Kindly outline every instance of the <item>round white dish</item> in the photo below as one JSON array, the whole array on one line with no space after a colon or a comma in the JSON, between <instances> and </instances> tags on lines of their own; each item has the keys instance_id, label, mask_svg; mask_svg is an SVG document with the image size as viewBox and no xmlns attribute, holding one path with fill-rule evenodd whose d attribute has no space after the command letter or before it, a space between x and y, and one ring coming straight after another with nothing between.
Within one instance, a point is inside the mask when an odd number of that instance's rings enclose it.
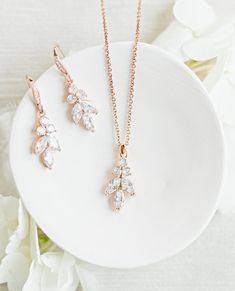
<instances>
[{"instance_id":1,"label":"round white dish","mask_svg":"<svg viewBox=\"0 0 235 291\"><path fill-rule=\"evenodd\" d=\"M64 61L80 88L84 89L99 111L96 119L96 133L89 133L79 126L75 126L68 117L70 107L65 101L64 78L54 66L44 73L36 82L47 114L55 124L62 151L55 154L55 165L51 171L43 167L36 156L31 153L31 145L35 135L32 131L35 121L35 108L29 90L25 95L17 111L13 126L10 145L10 159L14 178L20 194L26 207L37 223L54 242L77 257L88 262L108 267L123 268L135 267L156 262L177 253L196 239L209 222L217 207L224 170L224 149L222 131L213 107L201 83L188 68L157 47L141 43L139 46L136 79L133 124L128 160L132 173L131 179L135 188L136 196L129 199L119 213L113 212L109 207L103 189L111 177L111 171L116 161L116 147L114 143L110 98L108 91L103 48L97 47L86 49L66 58ZM122 130L124 124L128 86L131 43L124 42L111 45L111 54Z\"/></svg>"}]
</instances>

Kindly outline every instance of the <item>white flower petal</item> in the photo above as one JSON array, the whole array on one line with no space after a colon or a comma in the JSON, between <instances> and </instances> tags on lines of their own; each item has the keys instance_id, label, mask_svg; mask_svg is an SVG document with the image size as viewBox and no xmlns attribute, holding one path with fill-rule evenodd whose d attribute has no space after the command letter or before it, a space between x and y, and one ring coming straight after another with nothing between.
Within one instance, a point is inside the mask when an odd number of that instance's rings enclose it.
<instances>
[{"instance_id":1,"label":"white flower petal","mask_svg":"<svg viewBox=\"0 0 235 291\"><path fill-rule=\"evenodd\" d=\"M19 201L17 198L9 196L4 196L0 195L0 261L5 255L5 250L9 241L10 238L13 234L18 224L18 213Z\"/></svg>"},{"instance_id":2,"label":"white flower petal","mask_svg":"<svg viewBox=\"0 0 235 291\"><path fill-rule=\"evenodd\" d=\"M79 267L78 263L76 267L78 275L82 289L84 291L95 291L99 290L99 287L97 279L93 272L86 270L84 267L80 266Z\"/></svg>"},{"instance_id":3,"label":"white flower petal","mask_svg":"<svg viewBox=\"0 0 235 291\"><path fill-rule=\"evenodd\" d=\"M33 259L37 259L40 263L40 251L38 237L38 233L37 226L35 222L31 216L30 218L30 250L31 258Z\"/></svg>"},{"instance_id":4,"label":"white flower petal","mask_svg":"<svg viewBox=\"0 0 235 291\"><path fill-rule=\"evenodd\" d=\"M229 213L234 215L235 211L235 197L234 193L235 185L235 150L234 152L235 146L235 127L227 126L229 125L224 125L223 127L226 140L227 158L227 173L223 187L222 198L219 205L219 209L218 210L222 213L227 214Z\"/></svg>"},{"instance_id":5,"label":"white flower petal","mask_svg":"<svg viewBox=\"0 0 235 291\"><path fill-rule=\"evenodd\" d=\"M177 0L173 8L173 13L175 17L180 23L189 28L193 31L198 34L200 34L203 32L210 26L215 22L216 18L215 12L212 8L206 1L202 0Z\"/></svg>"},{"instance_id":6,"label":"white flower petal","mask_svg":"<svg viewBox=\"0 0 235 291\"><path fill-rule=\"evenodd\" d=\"M212 102L214 103L218 113L223 121L224 122L230 125L235 126L235 87L226 77L226 75L224 75L212 90L211 93Z\"/></svg>"},{"instance_id":7,"label":"white flower petal","mask_svg":"<svg viewBox=\"0 0 235 291\"><path fill-rule=\"evenodd\" d=\"M0 267L0 284L3 283L7 282L8 287L9 291L21 291L25 281L26 281L28 275L30 263L30 261L27 257L20 253L14 253L6 256L2 261Z\"/></svg>"},{"instance_id":8,"label":"white flower petal","mask_svg":"<svg viewBox=\"0 0 235 291\"><path fill-rule=\"evenodd\" d=\"M182 45L193 38L193 34L191 30L183 26L176 21L172 21L169 25L152 43L152 44L160 47L172 54L178 58L183 61L187 61L189 59L184 53L182 49Z\"/></svg>"},{"instance_id":9,"label":"white flower petal","mask_svg":"<svg viewBox=\"0 0 235 291\"><path fill-rule=\"evenodd\" d=\"M18 221L18 227L10 238L10 240L6 248L6 253L9 254L18 251L21 243L26 237L28 235L29 229L29 216L21 202L20 200L19 202Z\"/></svg>"},{"instance_id":10,"label":"white flower petal","mask_svg":"<svg viewBox=\"0 0 235 291\"><path fill-rule=\"evenodd\" d=\"M225 23L221 21L215 24L208 32L199 38L195 38L191 41L187 42L183 45L183 51L190 59L202 61L211 59L216 57L222 54L226 50L230 48L233 44L233 40L234 28L230 21Z\"/></svg>"},{"instance_id":11,"label":"white flower petal","mask_svg":"<svg viewBox=\"0 0 235 291\"><path fill-rule=\"evenodd\" d=\"M206 77L203 81L204 86L205 86L208 91L211 91L212 89L217 83L222 76L226 68L230 53L228 51L230 50L225 50L224 53L223 53L217 57L216 63L212 69L210 71Z\"/></svg>"},{"instance_id":12,"label":"white flower petal","mask_svg":"<svg viewBox=\"0 0 235 291\"><path fill-rule=\"evenodd\" d=\"M41 256L41 264L36 260L33 261L30 269L30 273L28 278L24 286L22 291L42 291L46 290L57 291L74 291L77 289L79 281L78 276L76 270L76 260L72 256L65 252L59 252L55 253L46 253Z\"/></svg>"}]
</instances>

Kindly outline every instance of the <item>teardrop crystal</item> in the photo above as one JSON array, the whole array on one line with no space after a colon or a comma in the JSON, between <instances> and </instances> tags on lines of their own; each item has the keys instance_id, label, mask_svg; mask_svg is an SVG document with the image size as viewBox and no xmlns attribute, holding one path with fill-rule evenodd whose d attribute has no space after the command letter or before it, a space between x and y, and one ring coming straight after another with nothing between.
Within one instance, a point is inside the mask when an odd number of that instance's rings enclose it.
<instances>
[{"instance_id":1,"label":"teardrop crystal","mask_svg":"<svg viewBox=\"0 0 235 291\"><path fill-rule=\"evenodd\" d=\"M123 191L120 190L116 192L114 196L114 200L113 200L115 208L117 209L115 210L120 210L123 205L125 201L125 197Z\"/></svg>"}]
</instances>

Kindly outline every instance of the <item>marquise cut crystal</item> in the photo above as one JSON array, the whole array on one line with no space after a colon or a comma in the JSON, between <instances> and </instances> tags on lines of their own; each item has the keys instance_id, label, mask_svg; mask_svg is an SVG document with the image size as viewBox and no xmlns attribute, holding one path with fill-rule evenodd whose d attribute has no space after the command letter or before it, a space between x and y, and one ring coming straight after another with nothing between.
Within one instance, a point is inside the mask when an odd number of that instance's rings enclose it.
<instances>
[{"instance_id":1,"label":"marquise cut crystal","mask_svg":"<svg viewBox=\"0 0 235 291\"><path fill-rule=\"evenodd\" d=\"M35 145L34 150L36 154L40 154L46 149L48 142L48 136L43 136L39 138L35 143Z\"/></svg>"},{"instance_id":2,"label":"marquise cut crystal","mask_svg":"<svg viewBox=\"0 0 235 291\"><path fill-rule=\"evenodd\" d=\"M47 148L42 154L42 159L45 166L50 169L52 168L54 161L53 150L51 148Z\"/></svg>"},{"instance_id":3,"label":"marquise cut crystal","mask_svg":"<svg viewBox=\"0 0 235 291\"><path fill-rule=\"evenodd\" d=\"M89 103L87 102L82 102L82 107L84 112L87 113L95 113L96 115L97 111L96 108Z\"/></svg>"},{"instance_id":4,"label":"marquise cut crystal","mask_svg":"<svg viewBox=\"0 0 235 291\"><path fill-rule=\"evenodd\" d=\"M50 136L48 139L48 143L50 148L55 151L59 151L61 150L60 147L59 143L56 137L54 136Z\"/></svg>"},{"instance_id":5,"label":"marquise cut crystal","mask_svg":"<svg viewBox=\"0 0 235 291\"><path fill-rule=\"evenodd\" d=\"M79 97L82 99L86 99L87 98L87 94L84 90L80 89L79 88L78 93Z\"/></svg>"},{"instance_id":6,"label":"marquise cut crystal","mask_svg":"<svg viewBox=\"0 0 235 291\"><path fill-rule=\"evenodd\" d=\"M80 104L81 103L76 103L73 108L72 111L72 117L75 124L78 124L82 116L82 108Z\"/></svg>"},{"instance_id":7,"label":"marquise cut crystal","mask_svg":"<svg viewBox=\"0 0 235 291\"><path fill-rule=\"evenodd\" d=\"M121 179L119 178L113 178L109 183L107 187L105 192L107 195L111 194L117 190L118 190L119 186L120 188Z\"/></svg>"},{"instance_id":8,"label":"marquise cut crystal","mask_svg":"<svg viewBox=\"0 0 235 291\"><path fill-rule=\"evenodd\" d=\"M90 114L87 113L83 114L82 118L84 127L88 130L91 131L95 130L94 129L93 116Z\"/></svg>"},{"instance_id":9,"label":"marquise cut crystal","mask_svg":"<svg viewBox=\"0 0 235 291\"><path fill-rule=\"evenodd\" d=\"M131 195L134 195L134 190L132 182L130 180L123 178L121 183L123 191L126 192Z\"/></svg>"},{"instance_id":10,"label":"marquise cut crystal","mask_svg":"<svg viewBox=\"0 0 235 291\"><path fill-rule=\"evenodd\" d=\"M57 130L55 130L55 126L52 124L47 124L46 129L48 133L53 133Z\"/></svg>"}]
</instances>

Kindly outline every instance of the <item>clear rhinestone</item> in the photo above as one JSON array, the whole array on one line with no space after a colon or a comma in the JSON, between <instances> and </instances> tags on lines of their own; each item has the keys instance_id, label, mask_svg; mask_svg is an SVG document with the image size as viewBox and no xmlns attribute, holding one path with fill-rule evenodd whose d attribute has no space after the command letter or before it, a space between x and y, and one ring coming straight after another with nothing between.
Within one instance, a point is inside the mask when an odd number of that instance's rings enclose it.
<instances>
[{"instance_id":1,"label":"clear rhinestone","mask_svg":"<svg viewBox=\"0 0 235 291\"><path fill-rule=\"evenodd\" d=\"M82 116L82 112L83 113L81 105L78 103L76 103L73 108L72 111L72 117L75 124L78 124Z\"/></svg>"},{"instance_id":2,"label":"clear rhinestone","mask_svg":"<svg viewBox=\"0 0 235 291\"><path fill-rule=\"evenodd\" d=\"M54 150L59 151L61 150L59 143L56 137L54 136L49 136L48 141L49 148Z\"/></svg>"},{"instance_id":3,"label":"clear rhinestone","mask_svg":"<svg viewBox=\"0 0 235 291\"><path fill-rule=\"evenodd\" d=\"M52 168L54 162L53 151L53 150L49 148L45 150L42 155L42 160L45 166L50 169Z\"/></svg>"},{"instance_id":4,"label":"clear rhinestone","mask_svg":"<svg viewBox=\"0 0 235 291\"><path fill-rule=\"evenodd\" d=\"M107 195L112 193L116 191L117 191L120 186L120 184L121 180L119 178L115 178L111 180L108 185L105 192Z\"/></svg>"},{"instance_id":5,"label":"clear rhinestone","mask_svg":"<svg viewBox=\"0 0 235 291\"><path fill-rule=\"evenodd\" d=\"M68 92L73 95L77 95L79 90L78 89L78 88L75 84L71 84L68 89Z\"/></svg>"},{"instance_id":6,"label":"clear rhinestone","mask_svg":"<svg viewBox=\"0 0 235 291\"><path fill-rule=\"evenodd\" d=\"M92 113L96 114L97 112L96 108L89 103L87 102L82 102L82 106L85 113Z\"/></svg>"},{"instance_id":7,"label":"clear rhinestone","mask_svg":"<svg viewBox=\"0 0 235 291\"><path fill-rule=\"evenodd\" d=\"M37 135L42 136L46 134L46 128L44 126L40 126L36 129Z\"/></svg>"},{"instance_id":8,"label":"clear rhinestone","mask_svg":"<svg viewBox=\"0 0 235 291\"><path fill-rule=\"evenodd\" d=\"M43 126L45 126L51 123L48 117L44 116L40 119L40 124Z\"/></svg>"},{"instance_id":9,"label":"clear rhinestone","mask_svg":"<svg viewBox=\"0 0 235 291\"><path fill-rule=\"evenodd\" d=\"M127 164L127 160L125 158L121 158L119 162L119 164L121 167L125 167Z\"/></svg>"},{"instance_id":10,"label":"clear rhinestone","mask_svg":"<svg viewBox=\"0 0 235 291\"><path fill-rule=\"evenodd\" d=\"M122 171L123 175L128 176L131 174L130 169L129 167L125 167Z\"/></svg>"},{"instance_id":11,"label":"clear rhinestone","mask_svg":"<svg viewBox=\"0 0 235 291\"><path fill-rule=\"evenodd\" d=\"M114 203L116 210L121 210L119 209L123 206L125 199L125 197L123 192L119 190L119 191L116 192L114 198Z\"/></svg>"},{"instance_id":12,"label":"clear rhinestone","mask_svg":"<svg viewBox=\"0 0 235 291\"><path fill-rule=\"evenodd\" d=\"M78 93L79 97L82 99L86 99L87 98L87 94L84 90L80 89L79 88Z\"/></svg>"},{"instance_id":13,"label":"clear rhinestone","mask_svg":"<svg viewBox=\"0 0 235 291\"><path fill-rule=\"evenodd\" d=\"M115 167L113 170L113 174L116 175L120 175L121 174L121 170L120 167Z\"/></svg>"},{"instance_id":14,"label":"clear rhinestone","mask_svg":"<svg viewBox=\"0 0 235 291\"><path fill-rule=\"evenodd\" d=\"M56 130L54 125L52 124L48 124L46 127L48 133L54 133Z\"/></svg>"},{"instance_id":15,"label":"clear rhinestone","mask_svg":"<svg viewBox=\"0 0 235 291\"><path fill-rule=\"evenodd\" d=\"M124 191L129 194L132 195L136 194L134 192L134 190L133 185L131 181L127 179L122 179L122 187L123 191Z\"/></svg>"},{"instance_id":16,"label":"clear rhinestone","mask_svg":"<svg viewBox=\"0 0 235 291\"><path fill-rule=\"evenodd\" d=\"M44 136L40 137L36 142L35 145L34 150L36 154L40 154L46 149L48 142L48 136Z\"/></svg>"},{"instance_id":17,"label":"clear rhinestone","mask_svg":"<svg viewBox=\"0 0 235 291\"><path fill-rule=\"evenodd\" d=\"M94 126L93 119L91 114L86 113L84 114L83 114L82 118L84 127L88 130L91 131L95 130L94 129Z\"/></svg>"},{"instance_id":18,"label":"clear rhinestone","mask_svg":"<svg viewBox=\"0 0 235 291\"><path fill-rule=\"evenodd\" d=\"M77 101L77 97L74 95L68 95L67 98L67 102L71 104L73 104Z\"/></svg>"}]
</instances>

